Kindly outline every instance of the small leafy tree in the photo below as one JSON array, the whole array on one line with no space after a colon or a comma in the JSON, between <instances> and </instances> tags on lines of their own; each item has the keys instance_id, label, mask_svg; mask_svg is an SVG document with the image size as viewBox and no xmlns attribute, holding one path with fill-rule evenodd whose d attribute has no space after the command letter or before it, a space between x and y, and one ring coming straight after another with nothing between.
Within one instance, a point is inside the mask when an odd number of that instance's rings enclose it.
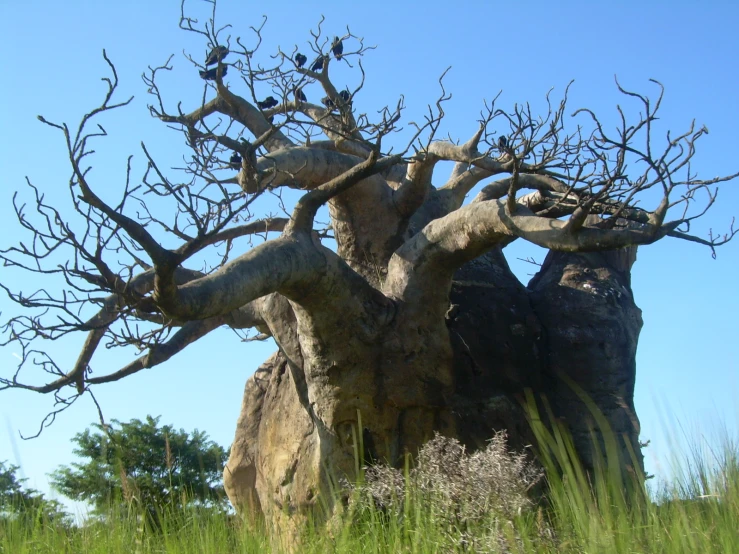
<instances>
[{"instance_id":1,"label":"small leafy tree","mask_svg":"<svg viewBox=\"0 0 739 554\"><path fill-rule=\"evenodd\" d=\"M69 524L69 516L58 501L45 499L43 494L33 489L24 487L25 479L17 477L16 473L19 467L3 461L0 465L0 521L15 518L22 518L30 521L34 519L41 521L52 521L58 524Z\"/></svg>"},{"instance_id":2,"label":"small leafy tree","mask_svg":"<svg viewBox=\"0 0 739 554\"><path fill-rule=\"evenodd\" d=\"M180 509L191 506L201 506L219 509L226 507L226 498L221 482L223 465L227 456L225 449L209 439L206 433L196 430L190 434L182 429L177 430L170 425L159 426L159 417L147 416L145 421L134 419L127 423L114 420L108 425L95 424L72 439L78 446L74 451L84 462L61 467L51 475L53 486L70 498L91 503L98 515L106 514L110 508L117 505L144 510L154 517L163 510Z\"/></svg>"}]
</instances>

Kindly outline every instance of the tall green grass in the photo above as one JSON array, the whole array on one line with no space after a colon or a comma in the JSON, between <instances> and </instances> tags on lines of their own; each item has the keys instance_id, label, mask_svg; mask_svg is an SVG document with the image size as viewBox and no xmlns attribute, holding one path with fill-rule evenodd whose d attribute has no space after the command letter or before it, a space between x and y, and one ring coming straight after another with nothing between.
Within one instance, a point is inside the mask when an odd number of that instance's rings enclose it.
<instances>
[{"instance_id":1,"label":"tall green grass","mask_svg":"<svg viewBox=\"0 0 739 554\"><path fill-rule=\"evenodd\" d=\"M400 553L475 552L620 554L625 553L739 553L739 443L726 434L715 451L693 443L674 470L674 479L649 493L641 484L642 476L634 475L630 484L608 459L614 454L616 437L607 437L604 453L592 471L586 471L579 462L565 429L540 424L533 409L532 425L537 438L537 453L544 465L547 486L541 503L505 516L492 510L486 517L452 525L449 515L451 509L414 484L409 467L402 476L406 482L394 500L383 506L362 500L357 492L341 517L329 526L307 526L301 545L293 550L308 553ZM276 552L280 550L262 529L255 528L239 518L204 510L193 509L178 511L162 510L159 529L152 528L140 514L112 512L103 519L72 528L37 518L0 518L0 551L4 554L47 553L247 553Z\"/></svg>"},{"instance_id":2,"label":"tall green grass","mask_svg":"<svg viewBox=\"0 0 739 554\"><path fill-rule=\"evenodd\" d=\"M145 514L130 513L113 508L104 518L88 520L80 526L66 527L37 519L32 521L15 518L0 519L0 552L4 554L49 553L128 554L149 553L255 553L270 552L270 547L265 534L249 529L237 518L210 510L187 509L162 511L158 520L159 525L155 528Z\"/></svg>"}]
</instances>

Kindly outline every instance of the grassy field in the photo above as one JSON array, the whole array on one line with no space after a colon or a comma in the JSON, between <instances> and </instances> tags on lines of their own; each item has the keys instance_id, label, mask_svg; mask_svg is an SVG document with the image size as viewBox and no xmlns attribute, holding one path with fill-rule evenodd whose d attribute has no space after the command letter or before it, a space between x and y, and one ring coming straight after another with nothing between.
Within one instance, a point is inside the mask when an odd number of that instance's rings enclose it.
<instances>
[{"instance_id":1,"label":"grassy field","mask_svg":"<svg viewBox=\"0 0 739 554\"><path fill-rule=\"evenodd\" d=\"M527 481L512 479L526 468L509 459L501 465L484 458L469 457L467 483L441 490L429 486L433 478L420 478L412 472L375 473L374 480L397 480L383 489L384 501L366 483L359 487L343 518L328 531L307 529L298 552L395 553L477 552L546 553L739 553L739 444L727 437L718 452L706 452L697 446L684 455L673 482L649 492L638 486L626 486L618 476L607 470L608 464L589 478L574 459L567 434L538 428L537 434L548 486L544 500L537 505L510 500ZM161 514L161 529L153 530L133 514L110 514L107 519L72 528L41 521L22 521L12 518L0 519L0 551L4 554L47 553L182 553L249 553L276 552L280 549L266 534L245 524L240 519L191 510L186 512ZM497 469L486 475L478 475L478 487L469 477L496 465ZM470 483L479 494L464 492ZM451 482L449 476L441 475L443 481Z\"/></svg>"}]
</instances>

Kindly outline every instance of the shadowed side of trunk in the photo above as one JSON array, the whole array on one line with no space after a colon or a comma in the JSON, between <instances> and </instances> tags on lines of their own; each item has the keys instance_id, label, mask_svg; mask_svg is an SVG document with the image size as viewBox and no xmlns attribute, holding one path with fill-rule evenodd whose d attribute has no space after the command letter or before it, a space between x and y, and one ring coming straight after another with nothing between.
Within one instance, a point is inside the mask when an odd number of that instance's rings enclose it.
<instances>
[{"instance_id":1,"label":"shadowed side of trunk","mask_svg":"<svg viewBox=\"0 0 739 554\"><path fill-rule=\"evenodd\" d=\"M508 433L510 447L518 449L532 443L533 437L521 407L521 395L526 387L539 392L542 381L543 361L546 357L543 350L541 325L530 304L528 292L511 271L500 249L495 249L464 265L455 275L450 295L451 307L446 319L454 352L455 395L453 399L453 411L458 419L459 439L472 449L483 448L496 431L505 429Z\"/></svg>"},{"instance_id":2,"label":"shadowed side of trunk","mask_svg":"<svg viewBox=\"0 0 739 554\"><path fill-rule=\"evenodd\" d=\"M643 472L643 459L638 442L639 424L633 401L636 367L635 355L642 323L641 310L635 305L630 282L630 269L636 258L636 247L609 252L572 254L549 252L541 270L530 283L532 305L542 325L547 358L544 376L546 394L557 417L566 424L573 436L575 445L587 468L592 468L594 463L590 430L595 427L596 435L602 440L587 401L583 401L583 393L604 416L618 442L622 469L636 463ZM627 443L637 457L633 461Z\"/></svg>"}]
</instances>

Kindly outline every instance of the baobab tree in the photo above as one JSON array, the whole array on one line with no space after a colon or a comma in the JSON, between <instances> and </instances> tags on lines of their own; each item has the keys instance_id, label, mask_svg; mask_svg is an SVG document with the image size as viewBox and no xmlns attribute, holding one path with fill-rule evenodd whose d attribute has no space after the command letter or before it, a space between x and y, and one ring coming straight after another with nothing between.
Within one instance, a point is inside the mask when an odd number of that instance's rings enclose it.
<instances>
[{"instance_id":1,"label":"baobab tree","mask_svg":"<svg viewBox=\"0 0 739 554\"><path fill-rule=\"evenodd\" d=\"M515 446L530 440L521 398L545 399L553 417L567 427L586 465L591 464L593 406L620 441L620 465L640 473L642 466L633 396L636 345L641 325L629 278L637 247L663 239L692 240L714 250L736 234L693 236L689 226L716 201L715 185L738 175L702 179L689 168L705 129L691 125L682 133L654 136L663 90L655 80L656 99L616 86L639 109L636 117L619 107L619 126L610 132L593 111L568 107L568 89L558 100L547 94L547 112L536 116L526 103L503 109L488 101L465 141L441 140L448 94L442 83L422 122L405 122L403 97L393 106L371 106L362 112L363 57L371 53L359 36L311 31L309 43L265 55L261 49L261 26L245 42L210 21L202 26L183 13L179 26L202 37L204 56L188 58L203 80L202 103L185 107L160 84L162 73L173 70L169 61L143 75L152 99L150 115L181 132L186 165L178 169L163 168L142 143L147 169L138 180L129 168L118 203L105 201L89 170L106 131L94 124L103 112L125 109L130 100L117 98L118 78L114 63L103 53L110 70L103 102L84 116L76 129L41 117L42 122L59 131L69 156L71 212L49 204L35 187L35 217L16 202L17 221L34 239L2 250L3 263L63 277L65 286L24 295L1 285L25 311L6 322L6 342L20 346L22 361L15 373L1 378L0 386L55 395L61 411L95 388L161 364L220 326L256 332L256 338L273 337L279 348L247 382L236 436L224 474L226 490L236 507L262 513L275 525L307 511L327 489L327 475L351 475L357 457L397 464L438 431L475 448L504 428ZM538 274L525 286L507 267L505 248L518 239L550 250ZM142 355L117 368L93 367L95 351L102 344L138 347ZM37 343L75 334L86 335L76 362L54 360ZM253 214L257 198L293 189L301 195L282 217ZM350 90L331 80L335 64L344 64L361 76L360 85ZM317 212L327 204L330 224L316 223ZM443 162L452 162L449 175L434 170ZM62 253L69 261L59 266L48 262ZM480 183L480 192L468 202L467 195Z\"/></svg>"}]
</instances>

